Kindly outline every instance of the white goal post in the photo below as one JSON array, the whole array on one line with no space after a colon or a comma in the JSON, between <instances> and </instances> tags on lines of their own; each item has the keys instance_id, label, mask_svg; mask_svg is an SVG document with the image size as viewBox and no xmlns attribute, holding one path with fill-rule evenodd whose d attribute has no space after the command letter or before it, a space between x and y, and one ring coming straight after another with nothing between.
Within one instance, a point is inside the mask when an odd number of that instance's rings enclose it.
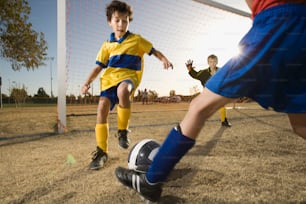
<instances>
[{"instance_id":1,"label":"white goal post","mask_svg":"<svg viewBox=\"0 0 306 204\"><path fill-rule=\"evenodd\" d=\"M193 1L201 3L212 7L216 8L233 13L241 16L250 18L251 16L251 14L247 12L241 10L228 5L226 5L222 3L216 1L210 0L193 0Z\"/></svg>"},{"instance_id":2,"label":"white goal post","mask_svg":"<svg viewBox=\"0 0 306 204\"><path fill-rule=\"evenodd\" d=\"M66 130L66 91L67 87L66 80L66 29L66 0L57 0L57 55L57 59L58 86L58 90L57 113L57 121L58 133L64 133Z\"/></svg>"}]
</instances>

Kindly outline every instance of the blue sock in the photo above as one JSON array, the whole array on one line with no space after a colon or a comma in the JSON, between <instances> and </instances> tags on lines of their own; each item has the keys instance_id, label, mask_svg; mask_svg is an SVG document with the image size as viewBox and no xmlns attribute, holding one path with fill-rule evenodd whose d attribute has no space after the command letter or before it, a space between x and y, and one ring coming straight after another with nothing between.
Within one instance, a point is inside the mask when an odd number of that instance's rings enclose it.
<instances>
[{"instance_id":1,"label":"blue sock","mask_svg":"<svg viewBox=\"0 0 306 204\"><path fill-rule=\"evenodd\" d=\"M160 147L158 152L154 158L152 163L146 174L147 181L150 183L156 183L165 181L167 177L170 173L174 167L180 160L188 151L188 150L192 148L196 141L183 135L180 131L178 126L178 128L173 128L164 142Z\"/></svg>"}]
</instances>

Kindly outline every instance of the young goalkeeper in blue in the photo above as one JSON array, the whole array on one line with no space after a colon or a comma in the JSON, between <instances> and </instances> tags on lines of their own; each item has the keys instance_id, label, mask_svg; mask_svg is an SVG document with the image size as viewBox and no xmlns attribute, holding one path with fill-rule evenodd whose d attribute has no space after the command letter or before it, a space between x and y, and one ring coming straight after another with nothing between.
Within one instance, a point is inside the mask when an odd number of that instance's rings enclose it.
<instances>
[{"instance_id":1,"label":"young goalkeeper in blue","mask_svg":"<svg viewBox=\"0 0 306 204\"><path fill-rule=\"evenodd\" d=\"M264 108L272 108L278 112L287 113L291 125L294 132L306 140L306 43L306 0L245 0L252 11L253 24L250 30L242 39L239 44L242 50L241 54L231 59L214 75L207 81L206 86L199 96L192 101L186 114L181 123L172 129L160 147L147 172L143 173L137 172L126 168L118 167L115 172L117 179L124 185L135 190L145 198L150 201L156 202L160 199L162 191L162 186L168 176L175 166L180 160L194 145L197 138L206 120L219 109L225 105L234 102L237 98L244 97L248 97L256 101Z\"/></svg>"}]
</instances>

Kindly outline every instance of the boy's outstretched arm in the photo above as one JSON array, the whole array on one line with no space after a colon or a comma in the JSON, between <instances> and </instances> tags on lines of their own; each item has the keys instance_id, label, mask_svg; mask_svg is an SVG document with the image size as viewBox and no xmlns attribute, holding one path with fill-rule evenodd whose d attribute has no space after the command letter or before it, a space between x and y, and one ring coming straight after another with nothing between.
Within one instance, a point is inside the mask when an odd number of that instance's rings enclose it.
<instances>
[{"instance_id":1,"label":"boy's outstretched arm","mask_svg":"<svg viewBox=\"0 0 306 204\"><path fill-rule=\"evenodd\" d=\"M188 60L187 61L185 64L189 72L190 71L192 70L196 67L193 67L193 60L190 59Z\"/></svg>"},{"instance_id":2,"label":"boy's outstretched arm","mask_svg":"<svg viewBox=\"0 0 306 204\"><path fill-rule=\"evenodd\" d=\"M102 67L98 65L90 72L90 73L86 81L82 87L81 92L83 94L87 94L90 87L90 85L92 82L98 75L102 69Z\"/></svg>"},{"instance_id":3,"label":"boy's outstretched arm","mask_svg":"<svg viewBox=\"0 0 306 204\"><path fill-rule=\"evenodd\" d=\"M172 70L173 68L173 66L171 62L159 51L155 49L153 53L153 55L159 59L159 60L163 62L164 68L167 69L168 69L170 66Z\"/></svg>"}]
</instances>

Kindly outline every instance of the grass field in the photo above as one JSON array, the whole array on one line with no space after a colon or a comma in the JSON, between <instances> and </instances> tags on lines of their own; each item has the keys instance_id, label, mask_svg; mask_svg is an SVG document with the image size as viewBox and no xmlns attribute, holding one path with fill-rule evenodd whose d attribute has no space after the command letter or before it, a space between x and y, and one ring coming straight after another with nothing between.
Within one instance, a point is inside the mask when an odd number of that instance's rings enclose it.
<instances>
[{"instance_id":1,"label":"grass field","mask_svg":"<svg viewBox=\"0 0 306 204\"><path fill-rule=\"evenodd\" d=\"M306 141L293 134L286 115L262 109L256 103L242 103L236 110L228 106L228 118L233 126L229 128L221 128L219 118L219 112L212 116L207 122L195 146L181 161L175 168L164 185L164 189L160 203L223 203L288 203L306 204ZM56 135L53 130L56 125L56 107L40 107L6 108L0 110L0 197L1 203L72 203L97 203L143 203L136 193L123 187L115 178L114 169L118 166L127 166L127 157L130 150L123 150L118 148L117 140L114 136L116 132L116 113L111 113L109 119L110 128L109 147L109 160L105 167L98 171L88 171L88 165L91 159L91 152L96 148L94 130L96 115L96 104L86 106L67 106L67 117L68 133L61 135ZM152 138L162 142L171 128L180 121L188 109L188 103L143 105L134 103L130 124L131 134L131 146L144 138Z\"/></svg>"}]
</instances>

